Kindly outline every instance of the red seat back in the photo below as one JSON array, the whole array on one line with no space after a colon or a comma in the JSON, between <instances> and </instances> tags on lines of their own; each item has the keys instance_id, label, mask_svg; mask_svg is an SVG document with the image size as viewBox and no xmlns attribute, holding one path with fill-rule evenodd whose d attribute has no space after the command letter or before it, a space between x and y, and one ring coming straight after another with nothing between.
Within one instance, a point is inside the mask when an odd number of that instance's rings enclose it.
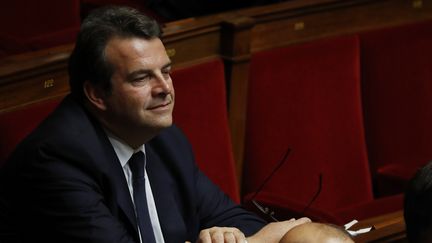
<instances>
[{"instance_id":1,"label":"red seat back","mask_svg":"<svg viewBox=\"0 0 432 243\"><path fill-rule=\"evenodd\" d=\"M271 172L288 148L292 149L290 157L262 190L288 198L306 207L319 188L319 175L322 175L322 189L313 206L332 212L340 208L373 199L371 182L364 137L362 110L360 94L359 53L359 43L357 37L346 37L330 40L321 40L310 43L265 51L254 54L251 61L250 86L247 121L244 182L246 193L254 192Z\"/></svg>"},{"instance_id":2,"label":"red seat back","mask_svg":"<svg viewBox=\"0 0 432 243\"><path fill-rule=\"evenodd\" d=\"M10 154L15 148L18 143L27 136L30 132L36 128L38 124L48 116L60 102L59 98L33 104L17 109L0 113L0 166L4 164L5 161Z\"/></svg>"},{"instance_id":3,"label":"red seat back","mask_svg":"<svg viewBox=\"0 0 432 243\"><path fill-rule=\"evenodd\" d=\"M55 0L45 1L19 0L7 1L2 2L0 13L0 50L12 54L45 48L68 43L74 42L80 23L80 0L57 1ZM18 46L10 40L17 40L20 42Z\"/></svg>"},{"instance_id":4,"label":"red seat back","mask_svg":"<svg viewBox=\"0 0 432 243\"><path fill-rule=\"evenodd\" d=\"M221 60L216 59L185 68L174 70L172 77L176 93L176 102L174 112L174 121L187 135L193 146L197 162L199 166L209 178L218 185L235 201L239 202L238 188L237 183L228 124L224 70L224 66Z\"/></svg>"},{"instance_id":5,"label":"red seat back","mask_svg":"<svg viewBox=\"0 0 432 243\"><path fill-rule=\"evenodd\" d=\"M378 174L378 186L380 194L386 194L403 191L403 185L396 186L396 179L407 182L414 174L417 168L432 160L432 41L432 21L370 32L361 34L363 99L365 111L365 128L370 162L374 172ZM387 183L381 180L382 176L387 177Z\"/></svg>"}]
</instances>

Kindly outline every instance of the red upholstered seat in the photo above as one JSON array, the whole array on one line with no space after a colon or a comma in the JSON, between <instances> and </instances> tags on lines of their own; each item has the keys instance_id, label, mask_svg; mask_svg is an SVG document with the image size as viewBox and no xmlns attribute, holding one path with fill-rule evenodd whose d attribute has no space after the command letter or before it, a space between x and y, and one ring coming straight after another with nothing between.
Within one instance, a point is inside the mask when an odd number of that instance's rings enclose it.
<instances>
[{"instance_id":1,"label":"red upholstered seat","mask_svg":"<svg viewBox=\"0 0 432 243\"><path fill-rule=\"evenodd\" d=\"M31 131L35 129L40 122L47 117L47 115L53 111L55 107L59 104L60 100L58 99L54 99L46 101L37 103L26 106L23 108L5 112L0 113L0 166L2 166L9 155L15 148L18 143L28 135Z\"/></svg>"},{"instance_id":2,"label":"red upholstered seat","mask_svg":"<svg viewBox=\"0 0 432 243\"><path fill-rule=\"evenodd\" d=\"M173 80L176 93L176 102L174 112L174 121L187 135L193 146L197 162L199 166L209 178L218 185L234 200L239 202L239 197L235 169L228 124L224 70L224 66L221 60L215 59L203 63L175 70L172 75Z\"/></svg>"},{"instance_id":3,"label":"red upholstered seat","mask_svg":"<svg viewBox=\"0 0 432 243\"><path fill-rule=\"evenodd\" d=\"M282 218L305 215L317 220L340 224L355 219L363 219L374 215L402 209L402 197L375 201L373 196L370 173L364 136L360 86L359 43L357 37L345 37L336 39L315 41L311 43L260 52L252 55L246 136L244 187L247 201L276 166L288 148L293 149L288 159L263 188L255 199L272 208L277 209ZM321 191L307 210L304 210L321 187ZM321 185L319 181L320 174L322 178ZM373 207L378 203L382 207ZM369 208L375 208L372 213Z\"/></svg>"},{"instance_id":4,"label":"red upholstered seat","mask_svg":"<svg viewBox=\"0 0 432 243\"><path fill-rule=\"evenodd\" d=\"M79 29L80 21L80 0L57 1L55 0L45 1L19 0L12 1L4 1L1 6L0 13L0 51L10 54L14 54L28 51L41 49L74 42L77 33ZM10 40L18 40L17 44Z\"/></svg>"},{"instance_id":5,"label":"red upholstered seat","mask_svg":"<svg viewBox=\"0 0 432 243\"><path fill-rule=\"evenodd\" d=\"M377 191L380 195L387 195L402 192L408 180L413 176L417 169L432 159L432 43L432 21L422 23L375 31L360 35L361 41L363 97L363 103L365 111L365 126L370 164L376 177Z\"/></svg>"}]
</instances>

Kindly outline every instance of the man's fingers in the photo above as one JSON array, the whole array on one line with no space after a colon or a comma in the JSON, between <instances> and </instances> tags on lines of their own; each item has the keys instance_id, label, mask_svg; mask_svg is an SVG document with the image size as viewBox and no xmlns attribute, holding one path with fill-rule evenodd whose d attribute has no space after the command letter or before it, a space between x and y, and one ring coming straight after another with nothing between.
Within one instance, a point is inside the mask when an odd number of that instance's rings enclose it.
<instances>
[{"instance_id":1,"label":"man's fingers","mask_svg":"<svg viewBox=\"0 0 432 243\"><path fill-rule=\"evenodd\" d=\"M306 223L310 223L311 221L310 219L306 217L302 217L302 218L296 220L292 223L296 225L296 226L298 225Z\"/></svg>"},{"instance_id":2,"label":"man's fingers","mask_svg":"<svg viewBox=\"0 0 432 243\"><path fill-rule=\"evenodd\" d=\"M225 232L223 233L224 241L222 242L229 243L236 243L236 239L234 233L232 232Z\"/></svg>"},{"instance_id":3,"label":"man's fingers","mask_svg":"<svg viewBox=\"0 0 432 243\"><path fill-rule=\"evenodd\" d=\"M214 243L224 243L224 233L221 229L217 227L214 227L210 229L211 242Z\"/></svg>"},{"instance_id":4,"label":"man's fingers","mask_svg":"<svg viewBox=\"0 0 432 243\"><path fill-rule=\"evenodd\" d=\"M206 229L201 231L198 238L197 243L211 243L211 238L209 230L210 229Z\"/></svg>"},{"instance_id":5,"label":"man's fingers","mask_svg":"<svg viewBox=\"0 0 432 243\"><path fill-rule=\"evenodd\" d=\"M246 243L246 238L244 234L240 230L236 229L233 232L233 233L235 237L236 242L239 243Z\"/></svg>"},{"instance_id":6,"label":"man's fingers","mask_svg":"<svg viewBox=\"0 0 432 243\"><path fill-rule=\"evenodd\" d=\"M244 235L241 231L236 228L230 227L211 227L213 228L203 230L200 232L199 237L197 243L245 243L246 239Z\"/></svg>"},{"instance_id":7,"label":"man's fingers","mask_svg":"<svg viewBox=\"0 0 432 243\"><path fill-rule=\"evenodd\" d=\"M307 223L308 222L312 222L311 219L310 219L306 217L303 217L297 220L298 221L302 221Z\"/></svg>"},{"instance_id":8,"label":"man's fingers","mask_svg":"<svg viewBox=\"0 0 432 243\"><path fill-rule=\"evenodd\" d=\"M302 217L302 218L295 220L296 219L291 219L287 221L284 221L287 227L287 230L289 230L295 227L296 226L306 223L312 222L311 221L310 219L306 217Z\"/></svg>"}]
</instances>

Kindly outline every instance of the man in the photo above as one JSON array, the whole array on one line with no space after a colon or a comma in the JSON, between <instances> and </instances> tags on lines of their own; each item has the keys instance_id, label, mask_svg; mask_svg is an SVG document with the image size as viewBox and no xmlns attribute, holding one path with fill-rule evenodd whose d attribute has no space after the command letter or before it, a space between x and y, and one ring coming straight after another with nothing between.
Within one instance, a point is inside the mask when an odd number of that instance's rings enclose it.
<instances>
[{"instance_id":1,"label":"man","mask_svg":"<svg viewBox=\"0 0 432 243\"><path fill-rule=\"evenodd\" d=\"M409 182L405 192L404 207L404 217L406 225L406 231L409 242L422 243L432 243L432 166L432 162L429 163L417 171L414 177Z\"/></svg>"},{"instance_id":2,"label":"man","mask_svg":"<svg viewBox=\"0 0 432 243\"><path fill-rule=\"evenodd\" d=\"M297 226L288 231L284 236L280 242L283 243L354 243L350 235L345 230L333 225L326 224L320 223L305 223Z\"/></svg>"},{"instance_id":3,"label":"man","mask_svg":"<svg viewBox=\"0 0 432 243\"><path fill-rule=\"evenodd\" d=\"M249 243L264 241L277 242L290 227L309 221L305 219L270 224L264 227L263 221L236 205L209 180L195 165L190 145L182 134L172 123L172 113L175 94L170 74L171 62L160 39L161 31L156 22L130 8L109 7L95 11L84 20L69 65L71 93L43 123L19 145L0 174L0 206L2 217L7 218L7 226L22 238L22 242L170 242L244 242L247 237Z\"/></svg>"}]
</instances>

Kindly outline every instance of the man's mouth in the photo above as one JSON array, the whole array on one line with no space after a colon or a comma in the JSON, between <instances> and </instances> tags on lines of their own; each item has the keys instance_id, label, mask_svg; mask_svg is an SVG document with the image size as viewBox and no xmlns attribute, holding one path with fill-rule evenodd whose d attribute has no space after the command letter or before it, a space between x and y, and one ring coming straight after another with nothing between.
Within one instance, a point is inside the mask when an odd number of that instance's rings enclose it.
<instances>
[{"instance_id":1,"label":"man's mouth","mask_svg":"<svg viewBox=\"0 0 432 243\"><path fill-rule=\"evenodd\" d=\"M155 105L148 108L148 110L153 110L169 106L172 102L170 101L166 101L168 102L165 102L161 104Z\"/></svg>"}]
</instances>

